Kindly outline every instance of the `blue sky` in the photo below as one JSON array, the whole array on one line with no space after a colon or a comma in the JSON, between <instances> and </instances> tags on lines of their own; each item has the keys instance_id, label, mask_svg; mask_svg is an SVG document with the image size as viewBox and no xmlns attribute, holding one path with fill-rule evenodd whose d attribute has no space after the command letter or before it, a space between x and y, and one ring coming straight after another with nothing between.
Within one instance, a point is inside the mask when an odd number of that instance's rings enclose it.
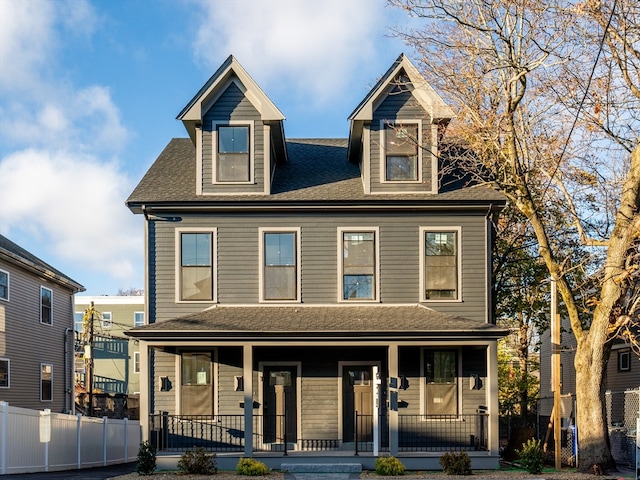
<instances>
[{"instance_id":1,"label":"blue sky","mask_svg":"<svg viewBox=\"0 0 640 480\"><path fill-rule=\"evenodd\" d=\"M127 210L124 201L171 137L186 137L186 131L175 117L229 54L233 54L287 118L284 129L287 138L348 136L348 115L401 52L410 53L400 40L389 36L390 27L408 21L402 11L388 7L383 0L219 0L215 1L141 0L0 0L0 233L85 286L87 295L115 295L120 288L144 288L143 219Z\"/></svg>"}]
</instances>

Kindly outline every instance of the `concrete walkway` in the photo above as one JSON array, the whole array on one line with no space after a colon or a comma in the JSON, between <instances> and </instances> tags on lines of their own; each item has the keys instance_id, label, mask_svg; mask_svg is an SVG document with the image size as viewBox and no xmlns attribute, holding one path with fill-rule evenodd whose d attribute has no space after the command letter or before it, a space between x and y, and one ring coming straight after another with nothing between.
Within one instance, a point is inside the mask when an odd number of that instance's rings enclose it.
<instances>
[{"instance_id":1,"label":"concrete walkway","mask_svg":"<svg viewBox=\"0 0 640 480\"><path fill-rule=\"evenodd\" d=\"M136 462L114 465L103 467L98 467L83 469L78 469L62 471L16 474L0 475L0 480L38 480L42 479L47 480L104 480L109 478L134 472L136 468Z\"/></svg>"}]
</instances>

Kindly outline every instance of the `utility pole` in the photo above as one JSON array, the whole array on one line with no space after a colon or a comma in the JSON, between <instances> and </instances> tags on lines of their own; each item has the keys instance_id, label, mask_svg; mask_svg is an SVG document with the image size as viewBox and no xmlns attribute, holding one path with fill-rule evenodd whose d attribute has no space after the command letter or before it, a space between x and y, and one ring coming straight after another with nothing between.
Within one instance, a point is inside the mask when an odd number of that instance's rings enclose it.
<instances>
[{"instance_id":1,"label":"utility pole","mask_svg":"<svg viewBox=\"0 0 640 480\"><path fill-rule=\"evenodd\" d=\"M87 364L87 368L88 372L87 377L88 377L87 384L89 403L88 414L91 418L93 415L93 365L94 367L93 358L93 347L94 325L94 304L91 300L90 307L90 314L89 337L88 344L89 342L89 356Z\"/></svg>"}]
</instances>

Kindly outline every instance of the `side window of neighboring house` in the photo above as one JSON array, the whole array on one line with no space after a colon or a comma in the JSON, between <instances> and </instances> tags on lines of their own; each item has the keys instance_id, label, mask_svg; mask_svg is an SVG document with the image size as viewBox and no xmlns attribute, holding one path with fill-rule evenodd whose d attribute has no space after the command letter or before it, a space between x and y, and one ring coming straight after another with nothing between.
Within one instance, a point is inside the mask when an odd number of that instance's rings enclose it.
<instances>
[{"instance_id":1,"label":"side window of neighboring house","mask_svg":"<svg viewBox=\"0 0 640 480\"><path fill-rule=\"evenodd\" d=\"M10 388L10 360L6 358L0 358L0 388Z\"/></svg>"},{"instance_id":2,"label":"side window of neighboring house","mask_svg":"<svg viewBox=\"0 0 640 480\"><path fill-rule=\"evenodd\" d=\"M618 371L630 371L631 367L631 354L630 350L619 350L618 353Z\"/></svg>"},{"instance_id":3,"label":"side window of neighboring house","mask_svg":"<svg viewBox=\"0 0 640 480\"><path fill-rule=\"evenodd\" d=\"M53 294L51 289L41 286L40 289L40 312L41 310L40 319L41 324L53 325L52 307L53 301L52 296Z\"/></svg>"},{"instance_id":4,"label":"side window of neighboring house","mask_svg":"<svg viewBox=\"0 0 640 480\"><path fill-rule=\"evenodd\" d=\"M83 329L83 322L84 312L75 312L74 315L74 330L79 333L81 333Z\"/></svg>"},{"instance_id":5,"label":"side window of neighboring house","mask_svg":"<svg viewBox=\"0 0 640 480\"><path fill-rule=\"evenodd\" d=\"M177 257L176 262L178 266L177 274L177 301L214 301L215 258L214 254L215 250L214 245L215 231L182 231L178 230L176 239L177 245L176 251Z\"/></svg>"},{"instance_id":6,"label":"side window of neighboring house","mask_svg":"<svg viewBox=\"0 0 640 480\"><path fill-rule=\"evenodd\" d=\"M41 386L40 391L40 401L53 401L53 365L49 364L41 364L40 367L41 368L40 379Z\"/></svg>"},{"instance_id":7,"label":"side window of neighboring house","mask_svg":"<svg viewBox=\"0 0 640 480\"><path fill-rule=\"evenodd\" d=\"M217 150L215 153L216 163L216 182L245 183L251 181L250 129L248 125L216 125L217 141Z\"/></svg>"},{"instance_id":8,"label":"side window of neighboring house","mask_svg":"<svg viewBox=\"0 0 640 480\"><path fill-rule=\"evenodd\" d=\"M276 301L288 300L292 301L299 300L299 230L293 231L269 231L261 229L262 249L260 253L262 268L262 290L261 299L267 301L272 300Z\"/></svg>"},{"instance_id":9,"label":"side window of neighboring house","mask_svg":"<svg viewBox=\"0 0 640 480\"><path fill-rule=\"evenodd\" d=\"M420 150L418 145L420 128L417 123L398 123L390 124L387 122L384 126L384 165L384 181L389 182L417 182L420 177Z\"/></svg>"},{"instance_id":10,"label":"side window of neighboring house","mask_svg":"<svg viewBox=\"0 0 640 480\"><path fill-rule=\"evenodd\" d=\"M107 330L112 328L113 322L112 312L102 312L101 316L102 318L102 328Z\"/></svg>"},{"instance_id":11,"label":"side window of neighboring house","mask_svg":"<svg viewBox=\"0 0 640 480\"><path fill-rule=\"evenodd\" d=\"M426 398L425 411L427 415L440 415L444 414L455 415L458 413L457 351L453 350L424 349L424 372L426 384Z\"/></svg>"},{"instance_id":12,"label":"side window of neighboring house","mask_svg":"<svg viewBox=\"0 0 640 480\"><path fill-rule=\"evenodd\" d=\"M4 300L9 301L9 273L3 270L0 270L0 300Z\"/></svg>"},{"instance_id":13,"label":"side window of neighboring house","mask_svg":"<svg viewBox=\"0 0 640 480\"><path fill-rule=\"evenodd\" d=\"M140 352L133 352L133 373L140 373Z\"/></svg>"},{"instance_id":14,"label":"side window of neighboring house","mask_svg":"<svg viewBox=\"0 0 640 480\"><path fill-rule=\"evenodd\" d=\"M339 284L341 288L341 301L378 300L378 262L377 229L355 230L339 229L339 271L340 275Z\"/></svg>"},{"instance_id":15,"label":"side window of neighboring house","mask_svg":"<svg viewBox=\"0 0 640 480\"><path fill-rule=\"evenodd\" d=\"M456 227L449 229L421 229L421 242L422 252L420 260L421 265L422 301L434 300L438 301L447 300L460 300L460 294L460 229Z\"/></svg>"},{"instance_id":16,"label":"side window of neighboring house","mask_svg":"<svg viewBox=\"0 0 640 480\"><path fill-rule=\"evenodd\" d=\"M145 322L144 312L134 312L134 327L144 326Z\"/></svg>"},{"instance_id":17,"label":"side window of neighboring house","mask_svg":"<svg viewBox=\"0 0 640 480\"><path fill-rule=\"evenodd\" d=\"M181 401L182 415L212 415L214 402L213 393L213 383L212 352L202 351L200 352L183 352L181 356Z\"/></svg>"}]
</instances>

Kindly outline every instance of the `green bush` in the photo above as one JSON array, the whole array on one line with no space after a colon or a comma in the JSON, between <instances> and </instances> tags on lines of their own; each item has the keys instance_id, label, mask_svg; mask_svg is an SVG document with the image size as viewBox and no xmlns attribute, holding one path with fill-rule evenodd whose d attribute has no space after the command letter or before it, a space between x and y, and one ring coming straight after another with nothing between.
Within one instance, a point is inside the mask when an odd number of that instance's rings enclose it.
<instances>
[{"instance_id":1,"label":"green bush","mask_svg":"<svg viewBox=\"0 0 640 480\"><path fill-rule=\"evenodd\" d=\"M544 453L543 453L540 440L530 439L527 442L523 443L521 450L515 450L519 457L519 463L528 473L535 474L541 474L544 463Z\"/></svg>"},{"instance_id":2,"label":"green bush","mask_svg":"<svg viewBox=\"0 0 640 480\"><path fill-rule=\"evenodd\" d=\"M217 463L215 459L216 455L214 454L207 454L202 446L192 450L187 449L178 462L178 469L181 474L213 474L217 473Z\"/></svg>"},{"instance_id":3,"label":"green bush","mask_svg":"<svg viewBox=\"0 0 640 480\"><path fill-rule=\"evenodd\" d=\"M443 471L448 475L472 475L470 456L464 451L460 452L448 452L441 456L439 462L443 468Z\"/></svg>"},{"instance_id":4,"label":"green bush","mask_svg":"<svg viewBox=\"0 0 640 480\"><path fill-rule=\"evenodd\" d=\"M143 441L140 445L137 458L136 472L141 475L151 475L155 471L156 467L156 448L151 444L147 441Z\"/></svg>"},{"instance_id":5,"label":"green bush","mask_svg":"<svg viewBox=\"0 0 640 480\"><path fill-rule=\"evenodd\" d=\"M378 475L384 476L388 476L405 475L405 468L401 461L396 458L392 456L386 457L377 457L375 464L375 470Z\"/></svg>"},{"instance_id":6,"label":"green bush","mask_svg":"<svg viewBox=\"0 0 640 480\"><path fill-rule=\"evenodd\" d=\"M240 475L253 476L260 476L265 475L269 473L269 468L263 463L259 461L252 458L240 458L237 465L236 469L236 473Z\"/></svg>"}]
</instances>

